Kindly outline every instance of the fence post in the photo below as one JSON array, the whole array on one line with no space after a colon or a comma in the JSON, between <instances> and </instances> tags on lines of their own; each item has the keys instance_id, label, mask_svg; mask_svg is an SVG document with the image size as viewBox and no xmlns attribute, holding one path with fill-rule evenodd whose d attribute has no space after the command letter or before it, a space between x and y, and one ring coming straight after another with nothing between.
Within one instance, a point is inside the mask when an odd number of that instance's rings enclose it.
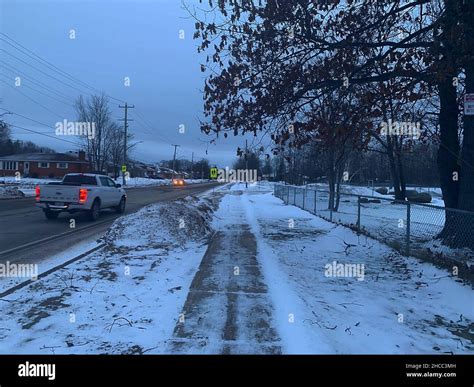
<instances>
[{"instance_id":1,"label":"fence post","mask_svg":"<svg viewBox=\"0 0 474 387\"><path fill-rule=\"evenodd\" d=\"M406 254L407 256L410 255L410 239L411 229L410 231L411 225L411 203L409 202L407 202L407 215L406 234Z\"/></svg>"},{"instance_id":2,"label":"fence post","mask_svg":"<svg viewBox=\"0 0 474 387\"><path fill-rule=\"evenodd\" d=\"M361 221L361 200L360 202L361 196L358 196L358 206L357 223L357 228L360 233Z\"/></svg>"},{"instance_id":3,"label":"fence post","mask_svg":"<svg viewBox=\"0 0 474 387\"><path fill-rule=\"evenodd\" d=\"M314 195L314 213L316 216L317 208L317 189L315 186Z\"/></svg>"},{"instance_id":4,"label":"fence post","mask_svg":"<svg viewBox=\"0 0 474 387\"><path fill-rule=\"evenodd\" d=\"M293 200L293 205L296 205L296 187L293 187L293 196L294 202Z\"/></svg>"},{"instance_id":5,"label":"fence post","mask_svg":"<svg viewBox=\"0 0 474 387\"><path fill-rule=\"evenodd\" d=\"M306 193L307 192L306 189L307 189L306 184L303 192L303 204L302 208L303 210L305 209L305 205Z\"/></svg>"},{"instance_id":6,"label":"fence post","mask_svg":"<svg viewBox=\"0 0 474 387\"><path fill-rule=\"evenodd\" d=\"M289 205L290 188L289 184L287 187L288 188L287 193L287 199L286 204Z\"/></svg>"}]
</instances>

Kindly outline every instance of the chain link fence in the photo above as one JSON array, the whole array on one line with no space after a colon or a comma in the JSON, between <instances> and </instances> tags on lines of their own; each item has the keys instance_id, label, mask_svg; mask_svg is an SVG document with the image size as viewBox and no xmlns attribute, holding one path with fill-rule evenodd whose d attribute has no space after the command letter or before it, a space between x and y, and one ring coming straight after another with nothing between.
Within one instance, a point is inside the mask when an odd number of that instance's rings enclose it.
<instances>
[{"instance_id":1,"label":"chain link fence","mask_svg":"<svg viewBox=\"0 0 474 387\"><path fill-rule=\"evenodd\" d=\"M427 258L428 257L447 258L451 260L474 263L474 213L427 204L415 203L407 201L399 201L392 198L345 193L340 193L339 205L337 211L329 210L329 192L310 186L295 186L279 184L274 185L274 195L282 200L287 204L293 205L310 212L331 222L342 224L389 245L404 254ZM448 226L446 222L446 218L451 218ZM442 233L448 233L450 237L445 235L441 238Z\"/></svg>"}]
</instances>

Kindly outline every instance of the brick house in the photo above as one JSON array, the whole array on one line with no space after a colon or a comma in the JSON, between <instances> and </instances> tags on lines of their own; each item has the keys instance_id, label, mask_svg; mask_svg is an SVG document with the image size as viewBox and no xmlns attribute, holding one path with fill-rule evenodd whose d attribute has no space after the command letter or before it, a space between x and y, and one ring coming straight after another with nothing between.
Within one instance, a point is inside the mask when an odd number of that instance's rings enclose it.
<instances>
[{"instance_id":1,"label":"brick house","mask_svg":"<svg viewBox=\"0 0 474 387\"><path fill-rule=\"evenodd\" d=\"M76 154L72 153L30 153L7 156L0 156L0 176L15 176L16 172L20 172L21 176L25 177L52 178L61 178L68 173L85 173L90 171L89 162L86 160L84 151L80 151Z\"/></svg>"}]
</instances>

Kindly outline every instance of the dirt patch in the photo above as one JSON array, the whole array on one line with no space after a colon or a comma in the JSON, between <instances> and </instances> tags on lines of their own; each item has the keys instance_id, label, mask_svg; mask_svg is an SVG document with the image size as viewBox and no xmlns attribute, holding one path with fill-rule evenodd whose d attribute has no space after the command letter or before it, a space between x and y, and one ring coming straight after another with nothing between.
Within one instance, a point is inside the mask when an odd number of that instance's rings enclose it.
<instances>
[{"instance_id":1,"label":"dirt patch","mask_svg":"<svg viewBox=\"0 0 474 387\"><path fill-rule=\"evenodd\" d=\"M22 329L29 329L38 323L43 319L50 316L50 312L55 311L61 308L66 308L71 305L63 303L65 297L70 294L63 293L62 295L47 298L37 305L28 310L25 314L25 317L30 321L22 322Z\"/></svg>"},{"instance_id":2,"label":"dirt patch","mask_svg":"<svg viewBox=\"0 0 474 387\"><path fill-rule=\"evenodd\" d=\"M446 327L448 331L457 337L461 345L470 350L474 350L474 323L461 315L459 316L459 320L455 321L451 320L448 321L439 315L435 315L434 321L428 322L430 325L434 325L438 327Z\"/></svg>"}]
</instances>

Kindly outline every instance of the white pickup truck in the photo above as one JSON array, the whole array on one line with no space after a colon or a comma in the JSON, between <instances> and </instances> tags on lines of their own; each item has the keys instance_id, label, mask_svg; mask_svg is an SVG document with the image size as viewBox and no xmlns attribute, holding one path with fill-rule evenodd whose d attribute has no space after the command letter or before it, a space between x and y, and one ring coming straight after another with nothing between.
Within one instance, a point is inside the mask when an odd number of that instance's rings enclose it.
<instances>
[{"instance_id":1,"label":"white pickup truck","mask_svg":"<svg viewBox=\"0 0 474 387\"><path fill-rule=\"evenodd\" d=\"M119 213L124 213L127 196L124 189L107 176L95 174L66 174L61 182L54 182L43 185L36 186L36 206L42 208L47 219L56 219L60 212L65 212L72 213L85 210L90 221L98 219L101 209L108 208L114 209Z\"/></svg>"}]
</instances>

